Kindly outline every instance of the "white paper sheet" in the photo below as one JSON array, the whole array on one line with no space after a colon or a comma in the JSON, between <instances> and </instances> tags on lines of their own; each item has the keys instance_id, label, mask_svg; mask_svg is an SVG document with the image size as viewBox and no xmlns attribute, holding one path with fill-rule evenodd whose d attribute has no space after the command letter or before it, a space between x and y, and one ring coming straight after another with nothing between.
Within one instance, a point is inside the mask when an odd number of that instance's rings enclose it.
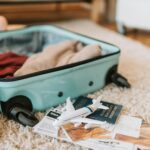
<instances>
[{"instance_id":1,"label":"white paper sheet","mask_svg":"<svg viewBox=\"0 0 150 150\"><path fill-rule=\"evenodd\" d=\"M118 123L115 128L115 133L118 133L124 135L138 138L140 135L140 128L142 123L142 119L136 117L126 116L127 115L122 115L120 118Z\"/></svg>"}]
</instances>

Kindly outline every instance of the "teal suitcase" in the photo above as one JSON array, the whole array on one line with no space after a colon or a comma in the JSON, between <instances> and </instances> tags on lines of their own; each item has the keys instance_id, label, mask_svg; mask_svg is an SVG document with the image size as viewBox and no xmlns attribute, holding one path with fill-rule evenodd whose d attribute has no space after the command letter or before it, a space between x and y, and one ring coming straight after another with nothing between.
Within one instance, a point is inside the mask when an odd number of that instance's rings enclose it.
<instances>
[{"instance_id":1,"label":"teal suitcase","mask_svg":"<svg viewBox=\"0 0 150 150\"><path fill-rule=\"evenodd\" d=\"M111 82L115 82L118 86L128 87L130 86L125 78L117 73L117 67L119 59L120 53L119 48L114 45L98 40L75 33L69 31L52 25L37 25L35 26L30 26L23 29L8 31L4 32L0 32L0 41L1 53L8 49L12 49L16 51L20 54L24 54L27 49L32 49L28 53L30 56L34 53L38 52L45 46L49 44L53 44L65 40L70 39L77 40L85 44L92 44L96 43L100 45L103 49L102 56L79 62L59 67L38 72L18 77L7 79L0 79L0 99L1 107L0 111L7 116L14 119L19 122L25 125L27 124L30 125L34 124L36 120L31 112L34 111L42 111L57 105L64 103L67 97L75 98L76 97L87 94L102 88L107 84ZM33 124L33 120L35 121Z\"/></svg>"}]
</instances>

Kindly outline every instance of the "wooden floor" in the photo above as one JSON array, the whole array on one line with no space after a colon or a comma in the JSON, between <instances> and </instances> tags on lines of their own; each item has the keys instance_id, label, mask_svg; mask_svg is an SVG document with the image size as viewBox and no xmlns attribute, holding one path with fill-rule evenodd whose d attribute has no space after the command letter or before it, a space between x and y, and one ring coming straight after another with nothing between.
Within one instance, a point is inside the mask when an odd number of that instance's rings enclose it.
<instances>
[{"instance_id":1,"label":"wooden floor","mask_svg":"<svg viewBox=\"0 0 150 150\"><path fill-rule=\"evenodd\" d=\"M146 45L150 47L150 31L135 30L129 30L125 36L130 37L128 38L134 39L141 42ZM115 24L113 23L101 23L103 24L99 24L107 28L117 32L117 29Z\"/></svg>"}]
</instances>

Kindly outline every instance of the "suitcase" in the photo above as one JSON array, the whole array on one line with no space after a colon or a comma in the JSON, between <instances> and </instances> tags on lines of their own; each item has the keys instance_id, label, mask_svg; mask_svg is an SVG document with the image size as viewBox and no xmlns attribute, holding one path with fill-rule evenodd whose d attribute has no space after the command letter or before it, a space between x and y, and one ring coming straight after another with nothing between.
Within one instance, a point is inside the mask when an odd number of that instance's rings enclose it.
<instances>
[{"instance_id":1,"label":"suitcase","mask_svg":"<svg viewBox=\"0 0 150 150\"><path fill-rule=\"evenodd\" d=\"M67 30L51 25L36 25L34 26L29 26L25 28L21 29L3 32L0 32L0 41L1 53L9 49L17 53L22 54L26 54L31 55L38 52L47 45L57 43L64 40L70 39L77 40L85 44L92 44L96 43L100 45L103 49L102 56L67 65L34 73L22 76L12 78L8 79L0 78L0 99L1 107L0 111L5 115L21 123L21 124L33 126L37 121L32 112L37 111L42 111L47 109L58 105L64 103L67 97L69 96L73 98L90 93L104 87L107 83L114 82L119 86L128 87L130 86L126 79L124 77L117 73L117 67L119 59L120 53L119 48L114 45L79 34L71 32ZM27 52L27 50L31 50Z\"/></svg>"}]
</instances>

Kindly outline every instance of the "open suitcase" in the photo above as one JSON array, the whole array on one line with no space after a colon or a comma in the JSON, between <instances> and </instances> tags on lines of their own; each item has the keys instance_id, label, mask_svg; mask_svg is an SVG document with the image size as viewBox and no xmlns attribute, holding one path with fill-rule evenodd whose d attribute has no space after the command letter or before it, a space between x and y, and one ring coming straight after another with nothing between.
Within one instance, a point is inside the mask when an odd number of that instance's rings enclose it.
<instances>
[{"instance_id":1,"label":"open suitcase","mask_svg":"<svg viewBox=\"0 0 150 150\"><path fill-rule=\"evenodd\" d=\"M22 76L12 78L8 79L0 79L0 99L1 107L0 111L10 118L11 118L25 125L29 125L33 126L37 121L31 111L41 111L65 102L66 98L69 96L73 98L92 92L104 87L107 84L114 81L117 85L125 87L129 87L129 84L126 79L117 73L117 66L119 58L120 52L119 48L111 44L68 31L58 27L50 25L37 25L35 26L30 26L23 29L16 30L3 32L0 33L0 45L1 53L8 49L14 50L16 52L20 54L24 54L27 49L31 49L28 55L38 52L45 46L49 44L53 44L65 40L70 39L77 40L85 44L90 44L97 43L103 48L102 56L87 60L63 66L34 73Z\"/></svg>"}]
</instances>

